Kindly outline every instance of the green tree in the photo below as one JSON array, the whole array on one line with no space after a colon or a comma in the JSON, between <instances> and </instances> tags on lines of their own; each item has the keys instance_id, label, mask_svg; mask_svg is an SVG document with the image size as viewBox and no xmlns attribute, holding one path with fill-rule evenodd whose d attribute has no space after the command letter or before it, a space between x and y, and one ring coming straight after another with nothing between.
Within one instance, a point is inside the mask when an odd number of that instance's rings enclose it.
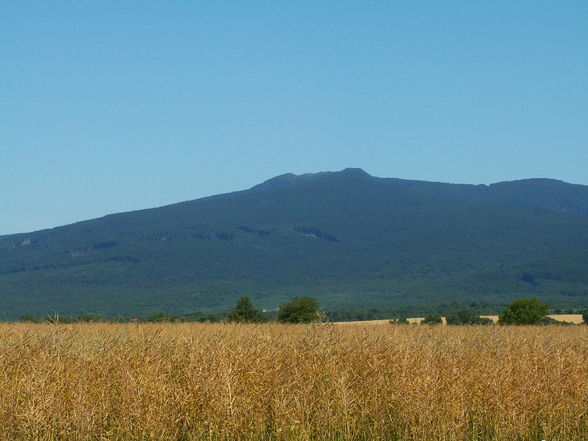
<instances>
[{"instance_id":1,"label":"green tree","mask_svg":"<svg viewBox=\"0 0 588 441\"><path fill-rule=\"evenodd\" d=\"M309 297L301 297L293 300L280 306L277 318L281 323L308 323L319 319L319 304L316 299Z\"/></svg>"},{"instance_id":2,"label":"green tree","mask_svg":"<svg viewBox=\"0 0 588 441\"><path fill-rule=\"evenodd\" d=\"M226 321L231 322L236 322L255 323L264 322L266 319L264 315L258 310L254 308L251 302L250 298L245 296L240 298L237 302L235 308L229 312L226 318Z\"/></svg>"},{"instance_id":3,"label":"green tree","mask_svg":"<svg viewBox=\"0 0 588 441\"><path fill-rule=\"evenodd\" d=\"M491 324L492 320L488 318L483 318L470 309L466 309L456 312L458 313L448 315L446 319L448 325L463 325L486 324Z\"/></svg>"},{"instance_id":4,"label":"green tree","mask_svg":"<svg viewBox=\"0 0 588 441\"><path fill-rule=\"evenodd\" d=\"M542 324L546 323L547 314L549 309L548 305L539 301L537 298L520 298L511 303L503 312L499 317L499 324L530 325Z\"/></svg>"},{"instance_id":5,"label":"green tree","mask_svg":"<svg viewBox=\"0 0 588 441\"><path fill-rule=\"evenodd\" d=\"M442 317L438 314L430 314L426 316L422 322L422 324L442 324Z\"/></svg>"}]
</instances>

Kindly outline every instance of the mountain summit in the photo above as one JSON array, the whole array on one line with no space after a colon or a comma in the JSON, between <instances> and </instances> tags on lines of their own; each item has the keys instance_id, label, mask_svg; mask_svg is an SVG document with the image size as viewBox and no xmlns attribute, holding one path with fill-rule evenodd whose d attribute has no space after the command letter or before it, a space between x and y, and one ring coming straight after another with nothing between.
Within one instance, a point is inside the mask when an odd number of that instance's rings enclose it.
<instances>
[{"instance_id":1,"label":"mountain summit","mask_svg":"<svg viewBox=\"0 0 588 441\"><path fill-rule=\"evenodd\" d=\"M374 177L360 169L347 169L337 172L280 175L250 189L151 209L111 215L49 230L0 237L0 312L9 319L22 314L78 314L91 312L112 315L142 315L164 310L171 312L210 312L228 310L241 295L250 295L260 307L273 308L292 297L309 295L318 298L325 307L341 309L422 305L452 301L478 301L504 302L519 296L537 296L558 305L586 305L588 295L588 187L541 178L484 185L450 184Z\"/></svg>"},{"instance_id":2,"label":"mountain summit","mask_svg":"<svg viewBox=\"0 0 588 441\"><path fill-rule=\"evenodd\" d=\"M257 185L252 188L254 190L271 190L281 188L288 187L322 178L335 176L359 179L372 178L369 174L360 168L347 168L338 172L329 172L307 173L298 175L291 173L280 175L270 179L261 184Z\"/></svg>"}]
</instances>

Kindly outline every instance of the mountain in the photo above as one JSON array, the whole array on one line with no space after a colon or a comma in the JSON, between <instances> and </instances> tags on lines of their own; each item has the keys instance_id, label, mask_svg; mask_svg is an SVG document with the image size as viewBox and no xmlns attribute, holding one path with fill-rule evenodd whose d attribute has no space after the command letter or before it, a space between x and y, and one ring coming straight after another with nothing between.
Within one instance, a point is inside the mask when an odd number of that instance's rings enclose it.
<instances>
[{"instance_id":1,"label":"mountain","mask_svg":"<svg viewBox=\"0 0 588 441\"><path fill-rule=\"evenodd\" d=\"M156 208L112 215L52 229L23 234L0 236L0 314L12 319L20 314L72 314L93 313L127 316L158 312L217 312L229 309L240 295L249 295L259 307L271 309L294 296L315 296L329 309L343 309L435 304L452 301L484 301L502 303L519 296L537 296L556 305L588 305L588 187L547 179L530 179L486 185L449 184L374 177L359 169L348 169L338 172L278 176L250 189Z\"/></svg>"}]
</instances>

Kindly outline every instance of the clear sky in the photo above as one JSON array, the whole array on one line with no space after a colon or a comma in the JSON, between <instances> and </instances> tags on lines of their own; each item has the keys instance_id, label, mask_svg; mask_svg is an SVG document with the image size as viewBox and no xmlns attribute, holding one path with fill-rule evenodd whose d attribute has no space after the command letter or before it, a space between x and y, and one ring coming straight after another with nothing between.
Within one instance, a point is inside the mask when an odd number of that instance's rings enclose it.
<instances>
[{"instance_id":1,"label":"clear sky","mask_svg":"<svg viewBox=\"0 0 588 441\"><path fill-rule=\"evenodd\" d=\"M588 4L587 0L405 1L277 1L54 1L3 1L0 10L0 234L30 231L118 212L151 207L249 187L276 175L359 167L376 176L468 183L486 183L532 177L550 177L588 185Z\"/></svg>"}]
</instances>

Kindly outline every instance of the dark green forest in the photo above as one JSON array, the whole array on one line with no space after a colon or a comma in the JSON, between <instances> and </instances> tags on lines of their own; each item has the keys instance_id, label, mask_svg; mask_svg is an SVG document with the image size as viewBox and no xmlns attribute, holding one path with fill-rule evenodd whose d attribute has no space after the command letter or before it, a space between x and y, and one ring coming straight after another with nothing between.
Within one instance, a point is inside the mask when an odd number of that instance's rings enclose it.
<instances>
[{"instance_id":1,"label":"dark green forest","mask_svg":"<svg viewBox=\"0 0 588 441\"><path fill-rule=\"evenodd\" d=\"M588 306L588 187L546 179L533 179L486 185L447 184L372 177L358 168L336 172L279 176L251 189L162 207L113 215L48 230L0 237L0 319L13 319L25 313L40 316L57 313L65 315L95 314L111 317L149 316L164 310L171 314L200 315L228 312L242 295L250 297L259 308L274 312L279 305L294 298L308 296L318 299L323 308L340 317L362 314L368 317L441 309L440 305L480 305L480 312L493 313L518 297L537 297L557 309L578 310Z\"/></svg>"}]
</instances>

